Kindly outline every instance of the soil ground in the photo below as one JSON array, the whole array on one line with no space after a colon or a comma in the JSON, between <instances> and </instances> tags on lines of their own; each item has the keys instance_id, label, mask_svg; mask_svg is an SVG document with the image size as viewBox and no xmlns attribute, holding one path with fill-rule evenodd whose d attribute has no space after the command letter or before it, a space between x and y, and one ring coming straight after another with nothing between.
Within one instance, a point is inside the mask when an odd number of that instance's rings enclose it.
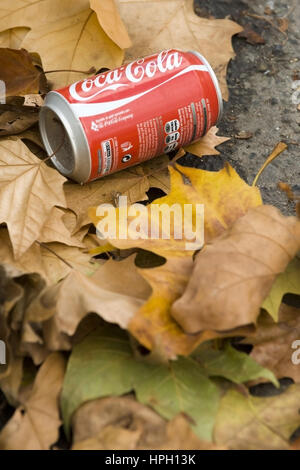
<instances>
[{"instance_id":1,"label":"soil ground","mask_svg":"<svg viewBox=\"0 0 300 470\"><path fill-rule=\"evenodd\" d=\"M258 185L261 190L264 202L275 205L286 214L293 214L294 206L276 186L279 181L289 183L295 192L300 193L300 109L296 109L300 101L300 2L296 0L277 0L273 1L253 0L194 0L195 12L205 17L211 15L217 18L229 17L245 27L247 25L264 39L265 44L250 44L244 38L234 37L232 43L237 56L229 65L228 71L229 101L225 104L223 117L219 124L219 134L229 136L232 140L220 146L221 156L206 158L199 165L190 157L186 158L188 165L218 170L226 159L250 185L258 170L278 142L282 141L288 144L288 149L269 165L260 178ZM277 29L276 18L287 17L289 24L288 31L283 33ZM244 140L236 138L242 131L253 134L251 138ZM270 15L263 14L267 6L274 12ZM266 16L274 25L259 17ZM293 86L299 88L298 94Z\"/></svg>"}]
</instances>

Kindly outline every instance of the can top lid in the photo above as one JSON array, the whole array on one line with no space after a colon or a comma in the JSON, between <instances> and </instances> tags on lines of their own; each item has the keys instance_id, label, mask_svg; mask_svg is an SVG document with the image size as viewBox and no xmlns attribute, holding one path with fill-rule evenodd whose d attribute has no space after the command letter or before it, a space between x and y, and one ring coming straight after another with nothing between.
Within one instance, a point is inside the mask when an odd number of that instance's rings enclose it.
<instances>
[{"instance_id":1,"label":"can top lid","mask_svg":"<svg viewBox=\"0 0 300 470\"><path fill-rule=\"evenodd\" d=\"M39 119L40 133L48 155L53 155L51 160L55 167L64 175L80 183L87 182L90 176L91 166L90 151L82 125L80 121L73 113L68 103L62 95L54 91L47 94L44 106L41 109Z\"/></svg>"}]
</instances>

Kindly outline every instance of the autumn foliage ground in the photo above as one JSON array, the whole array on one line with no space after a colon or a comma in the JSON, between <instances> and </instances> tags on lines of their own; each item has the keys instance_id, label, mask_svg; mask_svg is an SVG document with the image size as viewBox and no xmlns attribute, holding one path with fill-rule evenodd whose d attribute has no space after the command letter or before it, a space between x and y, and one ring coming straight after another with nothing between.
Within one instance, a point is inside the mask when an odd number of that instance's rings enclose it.
<instances>
[{"instance_id":1,"label":"autumn foliage ground","mask_svg":"<svg viewBox=\"0 0 300 470\"><path fill-rule=\"evenodd\" d=\"M285 181L278 181L285 197L293 201L295 213L286 217L276 206L263 204L259 187L261 171L286 151L286 144L279 141L255 180L248 185L228 162L218 172L186 167L186 154L192 154L194 160L219 155L228 137L219 135L215 126L198 142L188 146L170 157L165 155L94 182L81 186L61 176L51 165L41 142L37 125L39 109L48 90L68 84L104 67L113 68L125 62L166 48L198 49L210 61L218 76L224 98L230 100L226 79L227 65L234 56L231 37L239 33L259 45L260 37L228 18L219 19L195 14L192 0L105 0L72 0L16 1L0 0L0 78L6 82L6 103L0 105L0 336L7 346L7 363L0 368L0 449L217 449L290 449L299 447L295 434L299 428L300 366L297 352L300 342L300 309L286 302L286 293L300 296L300 198ZM141 225L149 223L152 203L191 204L195 215L196 204L205 204L204 247L196 251L183 250L184 240L110 238L102 241L97 237L95 227L99 221L95 208L102 203L112 203L117 209L120 196L127 196L130 203L143 201L147 208ZM270 9L264 13L266 19L286 33L289 23ZM253 394L253 386L265 383L272 384L274 396L258 397Z\"/></svg>"}]
</instances>

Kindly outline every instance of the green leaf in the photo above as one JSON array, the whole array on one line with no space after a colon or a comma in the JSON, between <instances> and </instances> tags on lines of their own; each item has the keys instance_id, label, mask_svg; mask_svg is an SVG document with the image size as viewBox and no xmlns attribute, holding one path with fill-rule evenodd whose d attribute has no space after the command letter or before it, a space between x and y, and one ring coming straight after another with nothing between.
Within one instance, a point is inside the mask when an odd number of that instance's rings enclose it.
<instances>
[{"instance_id":1,"label":"green leaf","mask_svg":"<svg viewBox=\"0 0 300 470\"><path fill-rule=\"evenodd\" d=\"M204 369L208 376L218 376L226 378L237 384L261 378L265 378L272 382L276 386L280 386L275 376L272 371L259 365L255 360L245 353L238 351L228 343L225 348L225 350L214 350L211 346L200 348L195 355L198 361Z\"/></svg>"},{"instance_id":2,"label":"green leaf","mask_svg":"<svg viewBox=\"0 0 300 470\"><path fill-rule=\"evenodd\" d=\"M200 365L193 358L182 358L168 364L158 365L136 359L132 353L127 335L121 329L111 326L107 326L95 331L74 347L69 362L64 383L61 403L64 422L67 433L68 432L72 415L77 408L86 401L106 396L121 395L130 391L134 390L139 401L153 408L165 418L170 419L182 411L191 416L195 424L194 429L198 436L207 440L212 439L212 431L220 397L217 387L205 376Z\"/></svg>"},{"instance_id":3,"label":"green leaf","mask_svg":"<svg viewBox=\"0 0 300 470\"><path fill-rule=\"evenodd\" d=\"M300 295L300 259L297 255L288 265L285 271L278 275L267 298L263 302L262 306L272 317L274 321L278 321L278 317L279 309L283 297L286 293L290 293Z\"/></svg>"}]
</instances>

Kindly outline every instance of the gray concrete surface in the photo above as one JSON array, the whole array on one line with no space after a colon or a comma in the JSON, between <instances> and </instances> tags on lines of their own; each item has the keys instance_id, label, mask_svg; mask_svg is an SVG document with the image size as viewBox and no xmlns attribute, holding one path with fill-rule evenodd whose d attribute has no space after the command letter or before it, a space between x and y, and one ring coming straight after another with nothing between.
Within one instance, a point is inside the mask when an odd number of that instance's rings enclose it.
<instances>
[{"instance_id":1,"label":"gray concrete surface","mask_svg":"<svg viewBox=\"0 0 300 470\"><path fill-rule=\"evenodd\" d=\"M258 182L265 202L278 206L285 214L293 214L294 206L277 188L278 181L288 182L295 192L300 192L300 112L297 108L297 104L292 102L292 97L297 98L294 88L297 84L300 89L300 0L282 0L269 1L257 0L194 0L195 11L203 15L211 15L222 18L227 16L244 26L248 25L265 39L265 45L251 45L244 38L234 37L233 44L237 55L235 60L231 61L228 71L228 83L230 94L220 126L220 134L231 137L231 141L220 146L221 157L205 157L202 163L198 164L190 157L186 157L187 164L209 169L219 169L225 160L229 161L232 165L248 183L252 182L258 170L277 143L282 141L288 144L288 149L267 168ZM286 36L267 22L247 15L246 13L263 16L266 5L274 9L274 14L267 17L275 23L277 18L287 15L290 24ZM251 132L254 136L247 140L240 140L234 137L241 131ZM300 90L297 102L300 104Z\"/></svg>"}]
</instances>

